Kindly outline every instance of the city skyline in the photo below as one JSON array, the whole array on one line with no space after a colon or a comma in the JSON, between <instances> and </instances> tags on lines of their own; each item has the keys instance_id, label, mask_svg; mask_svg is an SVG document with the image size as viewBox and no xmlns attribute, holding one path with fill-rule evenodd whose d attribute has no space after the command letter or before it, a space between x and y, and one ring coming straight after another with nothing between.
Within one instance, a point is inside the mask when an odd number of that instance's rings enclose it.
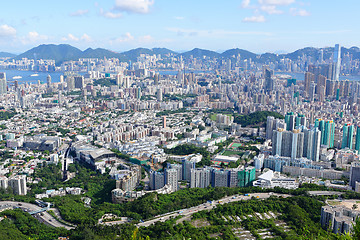
<instances>
[{"instance_id":1,"label":"city skyline","mask_svg":"<svg viewBox=\"0 0 360 240\"><path fill-rule=\"evenodd\" d=\"M358 2L352 1L352 8L331 2L319 1L315 2L290 0L260 0L228 1L224 3L199 1L191 2L187 0L183 1L169 2L158 0L112 0L102 2L88 1L81 1L71 2L66 0L58 3L42 4L36 2L20 1L23 7L19 8L19 2L10 2L4 3L4 12L0 21L0 51L19 53L41 44L71 44L83 50L89 47L100 47L120 52L139 47L164 47L178 51L186 51L197 47L217 51L233 48L242 48L256 53L271 52L290 52L307 46L316 47L334 46L336 42L346 47L359 46L357 39L360 34L356 29L352 19Z\"/></svg>"}]
</instances>

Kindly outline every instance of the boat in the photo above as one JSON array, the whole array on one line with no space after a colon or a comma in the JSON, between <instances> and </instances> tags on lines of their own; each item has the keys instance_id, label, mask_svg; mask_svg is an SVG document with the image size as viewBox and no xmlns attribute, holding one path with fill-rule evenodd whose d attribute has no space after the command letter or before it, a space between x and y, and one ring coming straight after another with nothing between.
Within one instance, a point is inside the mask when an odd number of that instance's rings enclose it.
<instances>
[{"instance_id":1,"label":"boat","mask_svg":"<svg viewBox=\"0 0 360 240\"><path fill-rule=\"evenodd\" d=\"M21 76L14 76L13 79L21 79L23 77Z\"/></svg>"},{"instance_id":2,"label":"boat","mask_svg":"<svg viewBox=\"0 0 360 240\"><path fill-rule=\"evenodd\" d=\"M29 76L33 77L40 76L37 74L32 74Z\"/></svg>"}]
</instances>

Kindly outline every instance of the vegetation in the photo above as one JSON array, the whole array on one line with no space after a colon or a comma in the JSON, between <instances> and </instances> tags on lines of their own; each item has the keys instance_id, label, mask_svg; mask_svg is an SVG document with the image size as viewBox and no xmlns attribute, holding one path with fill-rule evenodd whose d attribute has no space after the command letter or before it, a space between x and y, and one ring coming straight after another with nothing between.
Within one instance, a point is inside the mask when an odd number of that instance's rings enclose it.
<instances>
[{"instance_id":1,"label":"vegetation","mask_svg":"<svg viewBox=\"0 0 360 240\"><path fill-rule=\"evenodd\" d=\"M174 147L176 148L168 149L164 149L165 153L169 154L180 155L186 155L200 153L203 157L203 158L200 163L197 164L197 167L206 166L210 166L211 164L211 155L209 151L208 152L205 148L194 146L196 145L188 144L183 144L185 145L181 145Z\"/></svg>"},{"instance_id":2,"label":"vegetation","mask_svg":"<svg viewBox=\"0 0 360 240\"><path fill-rule=\"evenodd\" d=\"M66 237L69 233L68 231L62 228L54 228L41 223L36 219L29 214L24 212L21 210L15 209L17 210L7 210L0 213L1 218L6 216L5 220L0 221L0 239L22 240L25 239L35 239L40 240L55 239L61 236Z\"/></svg>"},{"instance_id":3,"label":"vegetation","mask_svg":"<svg viewBox=\"0 0 360 240\"><path fill-rule=\"evenodd\" d=\"M234 114L234 122L244 127L258 125L256 126L262 125L267 122L266 121L268 116L273 116L276 118L278 118L283 119L284 117L280 114L275 112L265 111L260 111L252 113L245 115Z\"/></svg>"},{"instance_id":4,"label":"vegetation","mask_svg":"<svg viewBox=\"0 0 360 240\"><path fill-rule=\"evenodd\" d=\"M15 113L17 112L9 111L0 111L0 120L6 120L10 119L17 114Z\"/></svg>"},{"instance_id":5,"label":"vegetation","mask_svg":"<svg viewBox=\"0 0 360 240\"><path fill-rule=\"evenodd\" d=\"M116 79L104 78L100 79L99 79L94 82L94 86L98 86L98 85L102 86L109 87L113 85L117 85L116 83Z\"/></svg>"}]
</instances>

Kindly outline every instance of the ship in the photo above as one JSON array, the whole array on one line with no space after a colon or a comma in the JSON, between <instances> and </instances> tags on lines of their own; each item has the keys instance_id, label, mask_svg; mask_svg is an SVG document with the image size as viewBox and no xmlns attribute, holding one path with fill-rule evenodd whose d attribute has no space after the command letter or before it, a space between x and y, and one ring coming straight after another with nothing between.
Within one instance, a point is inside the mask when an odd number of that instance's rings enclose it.
<instances>
[{"instance_id":1,"label":"ship","mask_svg":"<svg viewBox=\"0 0 360 240\"><path fill-rule=\"evenodd\" d=\"M14 76L13 79L21 79L23 77L21 76Z\"/></svg>"},{"instance_id":2,"label":"ship","mask_svg":"<svg viewBox=\"0 0 360 240\"><path fill-rule=\"evenodd\" d=\"M29 76L33 77L40 76L37 74L32 74Z\"/></svg>"}]
</instances>

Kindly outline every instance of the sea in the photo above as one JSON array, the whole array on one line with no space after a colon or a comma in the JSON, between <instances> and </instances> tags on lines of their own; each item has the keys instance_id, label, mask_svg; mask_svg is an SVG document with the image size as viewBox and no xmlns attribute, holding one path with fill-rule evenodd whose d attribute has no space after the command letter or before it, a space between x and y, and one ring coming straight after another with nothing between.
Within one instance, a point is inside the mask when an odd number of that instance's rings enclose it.
<instances>
[{"instance_id":1,"label":"sea","mask_svg":"<svg viewBox=\"0 0 360 240\"><path fill-rule=\"evenodd\" d=\"M0 69L0 72L5 72L7 81L10 83L15 80L17 80L19 84L24 84L26 83L37 84L39 79L41 83L46 83L47 79L47 76L50 75L51 77L52 82L60 82L60 76L64 74L61 72L35 72L31 71L13 70L6 70Z\"/></svg>"},{"instance_id":2,"label":"sea","mask_svg":"<svg viewBox=\"0 0 360 240\"><path fill-rule=\"evenodd\" d=\"M275 75L288 75L292 78L296 79L300 81L304 81L305 75L305 73L301 73L285 72L275 72ZM350 75L346 76L340 76L339 79L342 80L356 81L360 81L360 76L354 75Z\"/></svg>"}]
</instances>

